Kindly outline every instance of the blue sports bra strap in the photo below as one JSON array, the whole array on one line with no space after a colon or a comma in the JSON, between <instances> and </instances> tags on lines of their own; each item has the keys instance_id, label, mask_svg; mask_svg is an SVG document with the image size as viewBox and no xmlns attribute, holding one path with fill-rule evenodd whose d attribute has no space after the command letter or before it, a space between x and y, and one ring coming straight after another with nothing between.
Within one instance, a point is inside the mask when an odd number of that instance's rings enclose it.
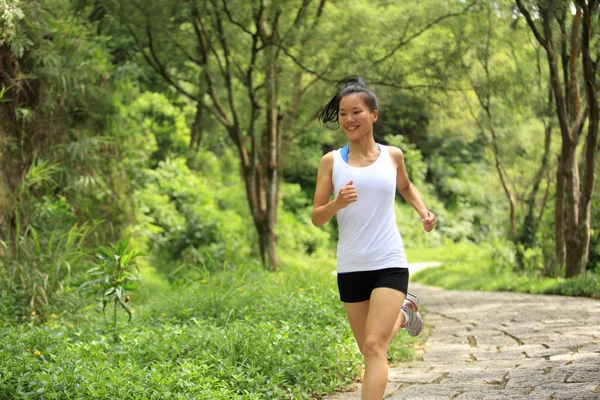
<instances>
[{"instance_id":1,"label":"blue sports bra strap","mask_svg":"<svg viewBox=\"0 0 600 400\"><path fill-rule=\"evenodd\" d=\"M341 155L343 159L346 163L348 163L349 145L346 145L340 149L341 153Z\"/></svg>"},{"instance_id":2,"label":"blue sports bra strap","mask_svg":"<svg viewBox=\"0 0 600 400\"><path fill-rule=\"evenodd\" d=\"M349 147L349 145L346 145L340 149L341 155L343 159L346 163L348 163ZM379 145L377 142L377 146L379 150L380 152L381 150L380 143Z\"/></svg>"}]
</instances>

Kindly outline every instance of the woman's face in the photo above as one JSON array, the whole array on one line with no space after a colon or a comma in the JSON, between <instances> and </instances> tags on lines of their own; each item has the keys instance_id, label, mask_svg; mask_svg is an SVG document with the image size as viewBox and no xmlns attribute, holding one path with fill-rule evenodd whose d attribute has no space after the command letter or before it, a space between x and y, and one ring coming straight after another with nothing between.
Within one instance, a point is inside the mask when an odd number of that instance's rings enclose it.
<instances>
[{"instance_id":1,"label":"woman's face","mask_svg":"<svg viewBox=\"0 0 600 400\"><path fill-rule=\"evenodd\" d=\"M339 117L339 123L350 140L357 140L373 132L373 123L378 119L378 111L375 110L371 112L368 106L360 94L353 93L345 96L340 100Z\"/></svg>"}]
</instances>

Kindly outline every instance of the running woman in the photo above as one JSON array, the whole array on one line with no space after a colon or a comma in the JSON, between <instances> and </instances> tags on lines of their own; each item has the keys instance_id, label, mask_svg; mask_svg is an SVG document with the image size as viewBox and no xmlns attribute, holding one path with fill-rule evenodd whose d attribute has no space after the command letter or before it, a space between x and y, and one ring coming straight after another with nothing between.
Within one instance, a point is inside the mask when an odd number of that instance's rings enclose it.
<instances>
[{"instance_id":1,"label":"running woman","mask_svg":"<svg viewBox=\"0 0 600 400\"><path fill-rule=\"evenodd\" d=\"M418 311L419 301L417 297L407 292L409 275L403 243L397 227L394 206L396 189L417 212L427 233L434 228L436 219L434 214L427 209L418 190L411 182L407 174L402 151L398 148L375 143L372 124L378 119L378 104L376 96L359 76L350 76L339 82L334 96L323 108L318 117L323 124L341 126L349 140L349 145L323 155L319 166L311 220L315 226L324 225L336 214L339 227L339 239L337 247L337 277L340 299L344 304L349 322L365 364L361 400L379 400L383 398L388 379L387 349L400 328L405 328L410 335L416 336L423 330L424 320Z\"/></svg>"}]
</instances>

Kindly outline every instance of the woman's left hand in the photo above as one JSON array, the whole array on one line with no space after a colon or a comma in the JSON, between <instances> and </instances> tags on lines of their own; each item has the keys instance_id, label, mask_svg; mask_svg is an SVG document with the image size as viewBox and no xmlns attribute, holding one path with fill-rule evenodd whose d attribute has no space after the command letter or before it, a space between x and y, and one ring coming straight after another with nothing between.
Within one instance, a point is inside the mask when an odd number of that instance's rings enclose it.
<instances>
[{"instance_id":1,"label":"woman's left hand","mask_svg":"<svg viewBox=\"0 0 600 400\"><path fill-rule=\"evenodd\" d=\"M425 211L421 213L421 220L423 223L424 230L429 233L435 227L436 217L431 211L427 210L425 210Z\"/></svg>"}]
</instances>

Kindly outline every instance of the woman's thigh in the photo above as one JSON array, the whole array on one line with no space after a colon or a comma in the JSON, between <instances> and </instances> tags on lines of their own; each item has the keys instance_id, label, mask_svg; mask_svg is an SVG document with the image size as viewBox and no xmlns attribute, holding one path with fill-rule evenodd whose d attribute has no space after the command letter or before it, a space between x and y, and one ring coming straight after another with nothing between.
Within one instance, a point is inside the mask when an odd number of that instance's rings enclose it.
<instances>
[{"instance_id":1,"label":"woman's thigh","mask_svg":"<svg viewBox=\"0 0 600 400\"><path fill-rule=\"evenodd\" d=\"M387 345L394 330L405 296L403 292L395 289L384 287L380 287L373 290L371 294L364 331L364 340L368 337L372 337Z\"/></svg>"},{"instance_id":2,"label":"woman's thigh","mask_svg":"<svg viewBox=\"0 0 600 400\"><path fill-rule=\"evenodd\" d=\"M344 303L349 322L360 351L363 352L363 345L365 338L365 330L369 309L369 305L370 301L366 299L366 301L350 303Z\"/></svg>"}]
</instances>

